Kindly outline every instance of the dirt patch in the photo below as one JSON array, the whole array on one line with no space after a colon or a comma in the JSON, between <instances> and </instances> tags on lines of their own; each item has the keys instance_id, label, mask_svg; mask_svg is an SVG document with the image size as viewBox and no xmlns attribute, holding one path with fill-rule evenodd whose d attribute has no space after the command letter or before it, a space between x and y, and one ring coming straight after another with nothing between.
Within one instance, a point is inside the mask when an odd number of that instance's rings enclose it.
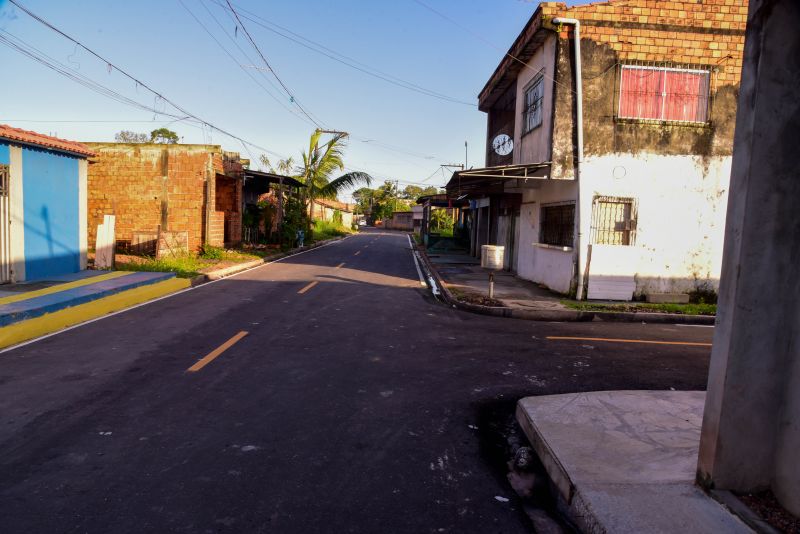
<instances>
[{"instance_id":1,"label":"dirt patch","mask_svg":"<svg viewBox=\"0 0 800 534\"><path fill-rule=\"evenodd\" d=\"M800 534L800 518L794 516L784 509L771 491L761 492L762 493L752 494L736 495L740 500L746 504L749 508L773 527L782 532L789 534Z\"/></svg>"}]
</instances>

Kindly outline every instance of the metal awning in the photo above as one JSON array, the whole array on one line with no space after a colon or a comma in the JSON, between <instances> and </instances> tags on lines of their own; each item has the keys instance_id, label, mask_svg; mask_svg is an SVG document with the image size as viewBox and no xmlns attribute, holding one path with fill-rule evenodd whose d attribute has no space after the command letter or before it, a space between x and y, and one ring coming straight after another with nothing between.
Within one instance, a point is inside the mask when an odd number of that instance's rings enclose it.
<instances>
[{"instance_id":1,"label":"metal awning","mask_svg":"<svg viewBox=\"0 0 800 534\"><path fill-rule=\"evenodd\" d=\"M446 186L449 195L482 192L502 192L504 183L512 180L547 179L550 173L551 163L547 162L529 164L507 165L455 171Z\"/></svg>"},{"instance_id":2,"label":"metal awning","mask_svg":"<svg viewBox=\"0 0 800 534\"><path fill-rule=\"evenodd\" d=\"M296 188L307 187L296 179L291 177L277 174L246 169L244 172L245 179L256 179L265 181L271 184L280 184L282 180L283 185Z\"/></svg>"}]
</instances>

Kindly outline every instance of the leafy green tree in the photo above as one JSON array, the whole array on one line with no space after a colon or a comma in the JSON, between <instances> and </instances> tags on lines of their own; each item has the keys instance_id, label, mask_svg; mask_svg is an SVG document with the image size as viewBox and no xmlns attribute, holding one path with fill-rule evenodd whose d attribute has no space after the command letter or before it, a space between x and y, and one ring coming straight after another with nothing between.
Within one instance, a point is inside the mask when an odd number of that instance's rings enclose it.
<instances>
[{"instance_id":1,"label":"leafy green tree","mask_svg":"<svg viewBox=\"0 0 800 534\"><path fill-rule=\"evenodd\" d=\"M115 141L121 143L145 143L149 142L150 138L147 134L143 133L139 133L127 130L123 130L115 134Z\"/></svg>"},{"instance_id":2,"label":"leafy green tree","mask_svg":"<svg viewBox=\"0 0 800 534\"><path fill-rule=\"evenodd\" d=\"M411 201L415 203L418 198L423 196L434 195L438 193L439 189L434 186L423 187L412 185L407 185L400 193L400 198Z\"/></svg>"},{"instance_id":3,"label":"leafy green tree","mask_svg":"<svg viewBox=\"0 0 800 534\"><path fill-rule=\"evenodd\" d=\"M177 133L171 130L162 127L151 131L150 138L150 143L173 144L177 144L179 141L179 137Z\"/></svg>"},{"instance_id":4,"label":"leafy green tree","mask_svg":"<svg viewBox=\"0 0 800 534\"><path fill-rule=\"evenodd\" d=\"M345 140L346 134L336 133L328 143L320 144L320 138L323 132L317 129L311 136L308 151L302 151L302 165L299 169L301 173L299 177L306 186L303 193L312 214L315 200L319 198L335 199L341 191L361 183L371 184L372 178L368 173L356 171L346 173L336 178L331 179L335 173L344 171L343 153L346 146Z\"/></svg>"}]
</instances>

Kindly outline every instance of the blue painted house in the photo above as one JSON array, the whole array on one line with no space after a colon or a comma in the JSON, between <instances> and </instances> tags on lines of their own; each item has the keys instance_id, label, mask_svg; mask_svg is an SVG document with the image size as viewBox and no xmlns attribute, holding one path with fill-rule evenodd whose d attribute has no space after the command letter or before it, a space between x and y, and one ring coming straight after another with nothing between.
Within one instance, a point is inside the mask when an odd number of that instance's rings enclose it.
<instances>
[{"instance_id":1,"label":"blue painted house","mask_svg":"<svg viewBox=\"0 0 800 534\"><path fill-rule=\"evenodd\" d=\"M87 157L94 155L85 145L0 124L0 283L42 280L85 269L87 246Z\"/></svg>"}]
</instances>

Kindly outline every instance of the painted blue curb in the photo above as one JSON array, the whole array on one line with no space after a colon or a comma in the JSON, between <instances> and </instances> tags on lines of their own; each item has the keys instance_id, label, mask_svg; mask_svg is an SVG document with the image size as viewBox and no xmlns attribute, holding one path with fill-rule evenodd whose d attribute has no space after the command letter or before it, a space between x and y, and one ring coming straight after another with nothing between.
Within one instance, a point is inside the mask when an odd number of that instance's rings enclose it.
<instances>
[{"instance_id":1,"label":"painted blue curb","mask_svg":"<svg viewBox=\"0 0 800 534\"><path fill-rule=\"evenodd\" d=\"M0 327L5 326L92 301L127 290L163 281L174 277L176 273L146 272L135 272L128 275L50 294L0 306Z\"/></svg>"}]
</instances>

